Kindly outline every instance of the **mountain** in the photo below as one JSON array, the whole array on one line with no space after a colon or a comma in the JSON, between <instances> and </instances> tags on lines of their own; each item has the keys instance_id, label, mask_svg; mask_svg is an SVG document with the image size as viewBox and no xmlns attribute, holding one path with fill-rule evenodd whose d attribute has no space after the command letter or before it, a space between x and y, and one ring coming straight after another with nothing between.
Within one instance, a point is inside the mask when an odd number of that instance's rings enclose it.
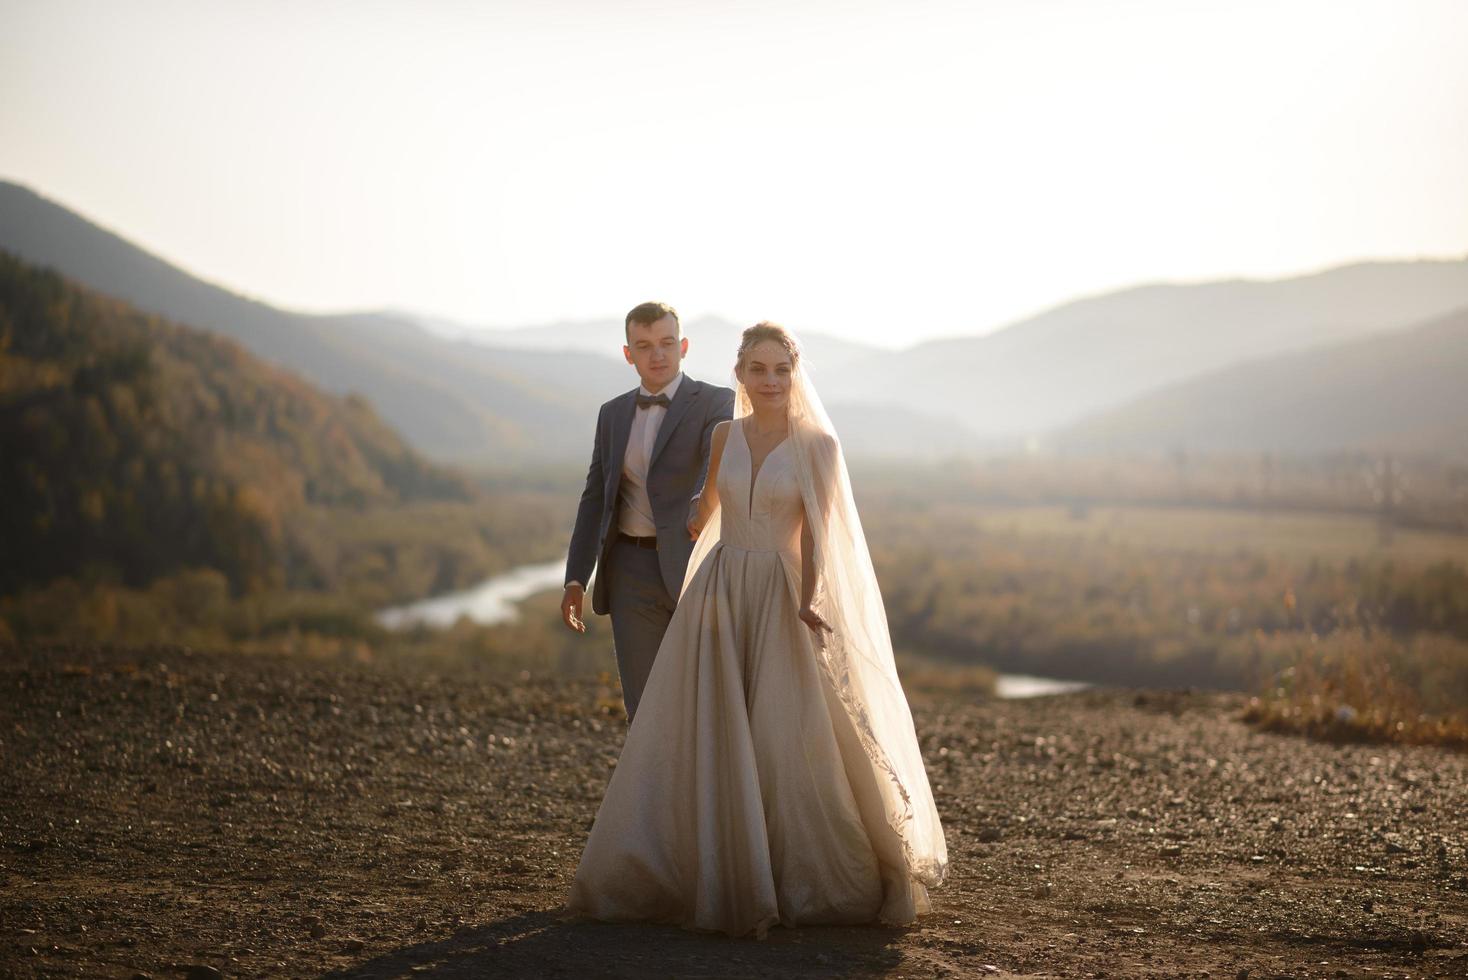
<instances>
[{"instance_id":1,"label":"mountain","mask_svg":"<svg viewBox=\"0 0 1468 980\"><path fill-rule=\"evenodd\" d=\"M358 510L373 505L474 499L477 493L465 479L427 463L384 424L361 397L339 398L321 393L293 374L262 364L233 341L163 320L0 252L0 535L6 560L0 563L0 593L93 569L110 569L133 585L182 568L217 567L242 591L278 582L289 543L288 522L310 505Z\"/></svg>"},{"instance_id":2,"label":"mountain","mask_svg":"<svg viewBox=\"0 0 1468 980\"><path fill-rule=\"evenodd\" d=\"M592 353L623 363L624 324L616 319L565 322L512 329L480 329L445 320L422 318L418 322L433 332L503 348ZM683 322L683 333L689 340L689 350L684 369L693 377L728 386L740 339L744 326L716 316L701 316ZM872 346L817 333L804 333L793 324L787 325L797 337L810 369L818 379L833 377L855 363L872 363L883 352Z\"/></svg>"},{"instance_id":3,"label":"mountain","mask_svg":"<svg viewBox=\"0 0 1468 980\"><path fill-rule=\"evenodd\" d=\"M1128 401L1146 392L1244 361L1351 340L1405 327L1468 305L1468 260L1362 263L1295 278L1272 281L1226 281L1181 285L1147 285L1071 302L988 335L924 343L874 362L848 364L827 396L828 400L903 401L921 391L925 413L951 416L981 434L1039 434Z\"/></svg>"},{"instance_id":4,"label":"mountain","mask_svg":"<svg viewBox=\"0 0 1468 980\"><path fill-rule=\"evenodd\" d=\"M893 462L901 460L937 461L1016 452L1022 447L1016 440L981 437L949 420L927 415L918 410L892 405L879 406L860 402L843 402L826 406L846 455L857 460Z\"/></svg>"},{"instance_id":5,"label":"mountain","mask_svg":"<svg viewBox=\"0 0 1468 980\"><path fill-rule=\"evenodd\" d=\"M492 463L585 455L599 402L635 384L629 368L587 354L487 348L483 345L437 337L407 319L375 314L315 316L283 311L200 280L22 186L0 182L0 248L147 311L234 338L253 354L299 373L330 392L362 394L415 447L439 460Z\"/></svg>"},{"instance_id":6,"label":"mountain","mask_svg":"<svg viewBox=\"0 0 1468 980\"><path fill-rule=\"evenodd\" d=\"M1160 450L1313 452L1356 449L1440 453L1468 456L1468 307L1411 328L1372 338L1240 364L1159 390L1060 430L1049 442L1064 451L1155 451Z\"/></svg>"},{"instance_id":7,"label":"mountain","mask_svg":"<svg viewBox=\"0 0 1468 980\"><path fill-rule=\"evenodd\" d=\"M827 406L848 455L868 460L933 459L979 455L1013 448L1013 440L983 439L949 419L897 405L878 405L857 397ZM624 324L615 320L575 321L512 329L483 329L443 319L419 318L416 322L436 333L490 345L545 351L579 351L593 353L624 364L621 348L625 335ZM705 316L689 319L682 327L690 348L683 367L691 377L732 386L732 368L744 327L719 317ZM856 364L872 364L884 353L878 348L817 333L800 333L792 329L801 345L802 356L823 391L828 378L836 378Z\"/></svg>"},{"instance_id":8,"label":"mountain","mask_svg":"<svg viewBox=\"0 0 1468 980\"><path fill-rule=\"evenodd\" d=\"M816 333L803 338L809 363L852 455L942 457L1003 451L1151 393L1233 365L1383 334L1468 306L1468 260L1360 263L1289 279L1147 285L1077 300L983 336L953 338L890 351ZM636 384L631 368L619 360L624 330L619 320L583 321L492 332L400 313L311 316L282 311L201 281L24 188L0 182L0 246L144 309L233 337L258 356L300 373L331 392L359 392L415 447L435 459L494 466L584 460L598 404ZM716 317L699 317L687 323L690 375L726 384L741 326Z\"/></svg>"}]
</instances>

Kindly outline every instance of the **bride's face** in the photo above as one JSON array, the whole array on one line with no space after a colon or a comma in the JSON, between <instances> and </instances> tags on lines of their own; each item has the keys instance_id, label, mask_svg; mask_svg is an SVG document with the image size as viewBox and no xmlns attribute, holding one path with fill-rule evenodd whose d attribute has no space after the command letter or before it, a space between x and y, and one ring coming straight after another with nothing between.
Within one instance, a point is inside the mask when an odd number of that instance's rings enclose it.
<instances>
[{"instance_id":1,"label":"bride's face","mask_svg":"<svg viewBox=\"0 0 1468 980\"><path fill-rule=\"evenodd\" d=\"M786 407L792 383L793 365L790 355L780 343L772 340L758 342L746 352L736 370L736 374L756 408L777 409Z\"/></svg>"}]
</instances>

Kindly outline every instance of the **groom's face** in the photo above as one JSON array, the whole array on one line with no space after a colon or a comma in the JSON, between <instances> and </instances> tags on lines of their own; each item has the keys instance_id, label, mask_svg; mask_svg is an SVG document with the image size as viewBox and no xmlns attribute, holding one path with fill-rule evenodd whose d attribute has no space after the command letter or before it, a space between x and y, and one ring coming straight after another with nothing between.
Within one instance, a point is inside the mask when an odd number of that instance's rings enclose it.
<instances>
[{"instance_id":1,"label":"groom's face","mask_svg":"<svg viewBox=\"0 0 1468 980\"><path fill-rule=\"evenodd\" d=\"M635 367L643 385L650 391L656 393L676 377L680 369L681 361L687 352L688 339L681 337L678 323L672 316L667 316L648 324L634 322L627 326L627 343L624 347L624 354L628 363Z\"/></svg>"}]
</instances>

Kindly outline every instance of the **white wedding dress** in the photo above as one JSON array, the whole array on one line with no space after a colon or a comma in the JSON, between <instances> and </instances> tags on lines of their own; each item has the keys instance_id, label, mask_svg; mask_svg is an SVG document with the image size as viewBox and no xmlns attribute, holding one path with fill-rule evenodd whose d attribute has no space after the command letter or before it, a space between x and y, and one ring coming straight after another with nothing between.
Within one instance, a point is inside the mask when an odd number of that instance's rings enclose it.
<instances>
[{"instance_id":1,"label":"white wedding dress","mask_svg":"<svg viewBox=\"0 0 1468 980\"><path fill-rule=\"evenodd\" d=\"M721 526L718 541L691 572L669 626L582 857L567 904L571 910L596 919L657 921L728 934L762 936L771 924L907 922L929 908L926 889L903 862L903 842L890 823L879 776L829 677L820 667L814 634L799 618L800 540L804 510L792 438L777 445L754 474L741 418L732 423L717 474Z\"/></svg>"}]
</instances>

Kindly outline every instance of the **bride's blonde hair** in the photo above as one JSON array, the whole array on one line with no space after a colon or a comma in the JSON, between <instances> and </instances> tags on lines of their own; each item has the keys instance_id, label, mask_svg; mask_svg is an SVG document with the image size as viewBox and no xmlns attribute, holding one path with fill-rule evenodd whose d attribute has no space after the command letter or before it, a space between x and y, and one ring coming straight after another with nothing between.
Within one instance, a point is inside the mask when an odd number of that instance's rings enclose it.
<instances>
[{"instance_id":1,"label":"bride's blonde hair","mask_svg":"<svg viewBox=\"0 0 1468 980\"><path fill-rule=\"evenodd\" d=\"M745 354L754 346L767 340L777 342L784 348L791 358L792 368L799 362L800 349L794 339L784 327L771 321L761 321L743 331L736 358L736 367L743 367Z\"/></svg>"}]
</instances>

